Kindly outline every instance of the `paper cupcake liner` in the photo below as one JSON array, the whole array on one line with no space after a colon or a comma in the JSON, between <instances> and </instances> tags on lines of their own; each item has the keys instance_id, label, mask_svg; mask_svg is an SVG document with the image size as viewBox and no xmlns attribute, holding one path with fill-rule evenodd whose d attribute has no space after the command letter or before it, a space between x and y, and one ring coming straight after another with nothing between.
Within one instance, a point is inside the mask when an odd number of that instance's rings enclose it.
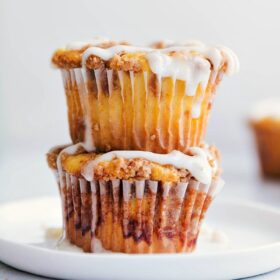
<instances>
[{"instance_id":1,"label":"paper cupcake liner","mask_svg":"<svg viewBox=\"0 0 280 280\"><path fill-rule=\"evenodd\" d=\"M257 148L260 161L260 164L263 175L267 177L271 177L280 178L280 148L279 144L280 140L280 129L277 127L274 129L270 127L267 128L265 127L252 124L252 128L253 128L256 140Z\"/></svg>"},{"instance_id":2,"label":"paper cupcake liner","mask_svg":"<svg viewBox=\"0 0 280 280\"><path fill-rule=\"evenodd\" d=\"M74 143L85 142L91 147L99 151L118 150L144 150L159 153L166 153L175 149L185 152L190 146L197 146L203 141L215 88L221 78L221 74L212 71L207 85L198 84L194 97L187 94L184 81L168 78L162 78L150 72L121 71L104 69L93 70L81 68L62 69L62 73L67 100L69 125L72 139Z\"/></svg>"},{"instance_id":3,"label":"paper cupcake liner","mask_svg":"<svg viewBox=\"0 0 280 280\"><path fill-rule=\"evenodd\" d=\"M101 244L104 250L127 253L160 253L191 252L195 249L201 223L208 208L216 194L224 184L221 179L215 179L208 186L191 179L187 182L173 183L164 183L156 181L146 180L130 181L117 179L109 181L100 180L90 182L63 172L60 187L60 192L63 202L64 222L66 237L72 243L82 248L86 252L98 252L97 244Z\"/></svg>"}]
</instances>

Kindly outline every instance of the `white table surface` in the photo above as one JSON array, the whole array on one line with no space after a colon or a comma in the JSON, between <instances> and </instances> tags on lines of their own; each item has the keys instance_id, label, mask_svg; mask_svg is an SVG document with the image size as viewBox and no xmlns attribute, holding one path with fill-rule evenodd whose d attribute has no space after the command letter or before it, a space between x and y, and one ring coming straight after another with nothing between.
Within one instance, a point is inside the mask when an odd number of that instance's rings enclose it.
<instances>
[{"instance_id":1,"label":"white table surface","mask_svg":"<svg viewBox=\"0 0 280 280\"><path fill-rule=\"evenodd\" d=\"M43 152L34 152L28 155L17 152L16 156L3 157L0 162L0 174L1 178L0 199L0 203L14 200L24 198L36 197L44 195L58 195L54 179L46 164ZM260 177L254 160L249 158L240 159L239 157L229 157L224 157L223 164L224 171L223 176L226 182L226 185L220 196L227 197L236 198L240 200L247 200L264 203L276 207L280 207L280 181L268 181L264 180ZM0 279L6 280L49 279L42 277L36 276L19 271L0 263ZM255 280L272 280L280 279L280 268L276 271L250 278ZM29 182L28 186L22 187L21 182Z\"/></svg>"}]
</instances>

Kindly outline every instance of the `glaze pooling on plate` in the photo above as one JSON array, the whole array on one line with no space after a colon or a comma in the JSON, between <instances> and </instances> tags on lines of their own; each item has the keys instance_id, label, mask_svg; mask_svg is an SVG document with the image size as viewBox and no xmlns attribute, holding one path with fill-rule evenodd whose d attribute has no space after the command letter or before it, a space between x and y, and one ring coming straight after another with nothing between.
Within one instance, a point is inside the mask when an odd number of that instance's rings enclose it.
<instances>
[{"instance_id":1,"label":"glaze pooling on plate","mask_svg":"<svg viewBox=\"0 0 280 280\"><path fill-rule=\"evenodd\" d=\"M202 243L202 250L205 245L206 248L212 246L222 246L228 249L230 242L229 238L225 232L219 229L210 226L204 223L201 227L199 239L199 243ZM60 242L61 235L63 230L61 228L47 227L45 230L45 240L46 244L57 244L55 247L56 250L70 252L84 252L80 248L72 244L67 240L65 239ZM101 242L98 238L95 238L93 246L95 250L94 249L94 253L98 253L117 254L109 250L104 249Z\"/></svg>"}]
</instances>

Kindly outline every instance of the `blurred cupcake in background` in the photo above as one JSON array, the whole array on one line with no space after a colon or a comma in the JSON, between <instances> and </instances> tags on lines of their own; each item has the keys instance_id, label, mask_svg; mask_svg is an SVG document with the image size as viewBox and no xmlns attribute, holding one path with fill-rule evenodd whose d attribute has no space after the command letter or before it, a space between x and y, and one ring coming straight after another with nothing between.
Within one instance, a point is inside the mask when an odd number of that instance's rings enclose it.
<instances>
[{"instance_id":1,"label":"blurred cupcake in background","mask_svg":"<svg viewBox=\"0 0 280 280\"><path fill-rule=\"evenodd\" d=\"M255 136L257 148L259 156L261 169L264 176L267 177L271 177L280 178L280 98L270 98L261 101L256 104L253 109L250 118L250 125L252 128Z\"/></svg>"}]
</instances>

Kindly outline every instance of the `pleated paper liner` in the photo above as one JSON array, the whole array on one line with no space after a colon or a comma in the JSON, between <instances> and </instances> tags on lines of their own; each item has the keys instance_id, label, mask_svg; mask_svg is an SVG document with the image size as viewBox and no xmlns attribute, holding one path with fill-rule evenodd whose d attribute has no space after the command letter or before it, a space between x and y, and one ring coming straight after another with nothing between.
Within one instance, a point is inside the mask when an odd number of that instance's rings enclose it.
<instances>
[{"instance_id":1,"label":"pleated paper liner","mask_svg":"<svg viewBox=\"0 0 280 280\"><path fill-rule=\"evenodd\" d=\"M61 69L67 98L69 126L73 143L86 142L99 151L120 150L144 150L159 153L166 153L175 149L185 152L190 146L197 146L203 141L208 120L208 116L211 109L214 91L221 78L223 71L218 72L212 71L207 86L198 85L194 96L189 96L186 90L186 82L169 78L161 78L151 72L145 72L121 71L105 69L92 70L80 68Z\"/></svg>"},{"instance_id":2,"label":"pleated paper liner","mask_svg":"<svg viewBox=\"0 0 280 280\"><path fill-rule=\"evenodd\" d=\"M186 182L174 183L168 183L146 180L133 181L119 180L104 181L102 180L89 182L83 179L64 173L60 190L64 212L66 237L72 243L80 247L86 252L94 252L96 241L100 241L104 249L115 252L132 253L159 253L192 252L195 248L202 220L215 195L223 185L223 180L215 178L208 186L192 179Z\"/></svg>"}]
</instances>

